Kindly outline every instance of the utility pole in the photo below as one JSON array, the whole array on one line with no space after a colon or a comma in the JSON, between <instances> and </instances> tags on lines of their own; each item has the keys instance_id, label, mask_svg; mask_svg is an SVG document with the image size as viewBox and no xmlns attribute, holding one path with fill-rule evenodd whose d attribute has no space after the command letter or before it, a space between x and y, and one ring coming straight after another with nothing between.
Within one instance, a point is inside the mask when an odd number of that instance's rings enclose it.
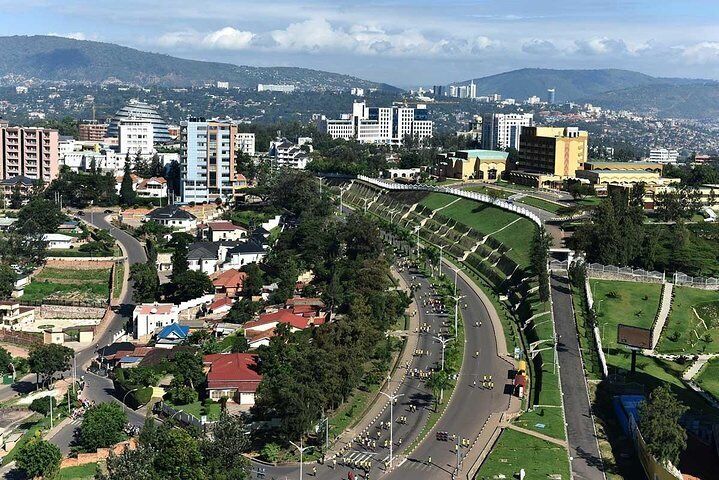
<instances>
[{"instance_id":1,"label":"utility pole","mask_svg":"<svg viewBox=\"0 0 719 480\"><path fill-rule=\"evenodd\" d=\"M393 405L396 400L405 394L396 394L398 395L389 394L380 391L380 393L388 398L390 402L390 445L389 468L391 469L393 465L393 422L394 424L393 417ZM389 381L388 384L389 387Z\"/></svg>"},{"instance_id":2,"label":"utility pole","mask_svg":"<svg viewBox=\"0 0 719 480\"><path fill-rule=\"evenodd\" d=\"M444 371L445 355L445 350L447 343L448 343L454 339L450 337L444 338L440 336L434 336L433 338L440 342L442 346L441 366L441 370Z\"/></svg>"},{"instance_id":3,"label":"utility pole","mask_svg":"<svg viewBox=\"0 0 719 480\"><path fill-rule=\"evenodd\" d=\"M288 442L291 443L294 447L298 449L300 453L300 477L299 475L300 480L302 480L303 476L303 454L306 449L311 448L308 446L302 447L302 439L300 439L300 446L296 445L293 441Z\"/></svg>"}]
</instances>

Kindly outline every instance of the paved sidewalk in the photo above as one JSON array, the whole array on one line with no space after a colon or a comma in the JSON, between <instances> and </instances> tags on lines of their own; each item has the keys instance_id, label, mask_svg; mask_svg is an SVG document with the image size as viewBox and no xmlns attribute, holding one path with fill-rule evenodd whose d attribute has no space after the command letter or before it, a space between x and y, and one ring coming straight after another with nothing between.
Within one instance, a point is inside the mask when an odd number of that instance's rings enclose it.
<instances>
[{"instance_id":1,"label":"paved sidewalk","mask_svg":"<svg viewBox=\"0 0 719 480\"><path fill-rule=\"evenodd\" d=\"M657 317L656 321L652 329L652 349L656 348L662 331L668 318L671 307L673 295L673 283L664 283L661 296L660 308Z\"/></svg>"},{"instance_id":2,"label":"paved sidewalk","mask_svg":"<svg viewBox=\"0 0 719 480\"><path fill-rule=\"evenodd\" d=\"M705 355L699 355L694 363L683 373L682 378L688 381L692 380L701 370L706 363L710 360L715 357L719 357L719 354L707 354Z\"/></svg>"},{"instance_id":3,"label":"paved sidewalk","mask_svg":"<svg viewBox=\"0 0 719 480\"><path fill-rule=\"evenodd\" d=\"M566 449L568 446L567 442L544 434L509 423L502 423L501 427L510 429L518 431L525 434L530 435L535 437L560 446Z\"/></svg>"}]
</instances>

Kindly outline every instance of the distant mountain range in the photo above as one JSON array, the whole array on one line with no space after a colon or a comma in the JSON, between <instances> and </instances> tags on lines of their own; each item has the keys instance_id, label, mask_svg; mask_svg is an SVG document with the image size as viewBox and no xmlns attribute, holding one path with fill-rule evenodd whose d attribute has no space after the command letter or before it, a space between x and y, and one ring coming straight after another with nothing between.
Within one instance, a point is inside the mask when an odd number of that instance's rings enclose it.
<instances>
[{"instance_id":1,"label":"distant mountain range","mask_svg":"<svg viewBox=\"0 0 719 480\"><path fill-rule=\"evenodd\" d=\"M522 100L534 95L545 99L549 88L555 88L556 101L576 101L606 92L660 84L673 85L686 85L708 83L718 83L705 80L670 78L658 78L634 71L613 69L577 70L565 70L526 68L457 83L456 85L465 85L473 81L477 86L477 95L486 95L498 93L507 98L514 98Z\"/></svg>"},{"instance_id":2,"label":"distant mountain range","mask_svg":"<svg viewBox=\"0 0 719 480\"><path fill-rule=\"evenodd\" d=\"M109 43L77 40L53 36L0 36L0 84L17 84L18 80L31 79L39 81L62 81L84 83L99 83L112 80L143 86L151 85L181 87L226 81L233 87L254 88L258 83L269 84L292 84L301 89L322 90L342 90L353 87L374 88L400 91L395 87L346 75L295 67L264 67L242 66L224 63L189 60L162 54L146 52Z\"/></svg>"}]
</instances>

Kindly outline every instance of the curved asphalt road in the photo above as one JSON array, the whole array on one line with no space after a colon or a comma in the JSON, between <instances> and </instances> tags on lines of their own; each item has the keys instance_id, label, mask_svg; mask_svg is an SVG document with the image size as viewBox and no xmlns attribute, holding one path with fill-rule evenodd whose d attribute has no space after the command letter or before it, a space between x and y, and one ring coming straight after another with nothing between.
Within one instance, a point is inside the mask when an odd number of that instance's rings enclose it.
<instances>
[{"instance_id":1,"label":"curved asphalt road","mask_svg":"<svg viewBox=\"0 0 719 480\"><path fill-rule=\"evenodd\" d=\"M109 379L85 371L86 367L96 358L98 352L94 345L76 352L77 376L84 375L86 383L83 393L84 398L98 403L115 401L121 403L114 395L113 382ZM129 259L130 264L145 263L147 259L144 248L135 238L110 224L105 218L105 214L86 211L83 220L94 226L108 231L122 246ZM132 302L132 283L130 283L120 300L120 307L103 333L93 341L101 348L111 343L115 334L125 328L126 323L131 316L134 306ZM64 454L69 453L76 429L82 421L78 419L68 423L49 440L59 447ZM129 422L139 426L143 424L145 417L141 414L127 408ZM66 376L73 374L67 371Z\"/></svg>"}]
</instances>

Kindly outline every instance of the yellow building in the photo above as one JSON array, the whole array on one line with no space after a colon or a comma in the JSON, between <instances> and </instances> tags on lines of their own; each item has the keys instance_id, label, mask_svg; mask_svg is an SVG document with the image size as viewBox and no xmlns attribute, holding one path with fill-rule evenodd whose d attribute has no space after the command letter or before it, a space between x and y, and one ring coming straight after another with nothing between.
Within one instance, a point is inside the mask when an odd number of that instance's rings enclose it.
<instances>
[{"instance_id":1,"label":"yellow building","mask_svg":"<svg viewBox=\"0 0 719 480\"><path fill-rule=\"evenodd\" d=\"M469 180L473 179L489 182L493 182L500 178L502 174L505 170L508 153L499 151L474 149L476 150L464 150L446 153L438 155L435 170L435 174L440 177L452 178L464 180Z\"/></svg>"},{"instance_id":2,"label":"yellow building","mask_svg":"<svg viewBox=\"0 0 719 480\"><path fill-rule=\"evenodd\" d=\"M576 171L582 169L584 162L588 160L588 132L580 130L576 127L523 127L521 131L517 165L516 170L529 173L535 173L563 178L574 177Z\"/></svg>"}]
</instances>

